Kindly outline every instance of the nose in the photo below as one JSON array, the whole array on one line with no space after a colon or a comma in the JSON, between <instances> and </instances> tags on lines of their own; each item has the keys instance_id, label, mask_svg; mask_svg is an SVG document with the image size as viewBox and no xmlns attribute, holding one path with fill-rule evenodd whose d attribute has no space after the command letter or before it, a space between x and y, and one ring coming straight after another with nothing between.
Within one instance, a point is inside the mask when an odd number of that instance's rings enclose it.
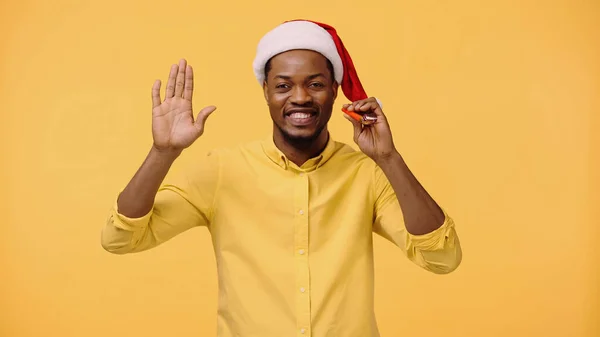
<instances>
[{"instance_id":1,"label":"nose","mask_svg":"<svg viewBox=\"0 0 600 337\"><path fill-rule=\"evenodd\" d=\"M291 95L290 99L291 103L299 105L305 105L311 103L312 103L312 97L306 89L302 86L295 86Z\"/></svg>"}]
</instances>

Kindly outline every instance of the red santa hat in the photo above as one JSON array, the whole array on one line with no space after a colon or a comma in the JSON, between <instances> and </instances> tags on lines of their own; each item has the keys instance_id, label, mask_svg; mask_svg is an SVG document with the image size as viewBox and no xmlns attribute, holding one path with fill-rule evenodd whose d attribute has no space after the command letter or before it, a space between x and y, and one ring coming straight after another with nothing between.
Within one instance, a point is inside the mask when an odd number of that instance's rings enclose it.
<instances>
[{"instance_id":1,"label":"red santa hat","mask_svg":"<svg viewBox=\"0 0 600 337\"><path fill-rule=\"evenodd\" d=\"M335 81L339 83L346 98L353 101L369 98L360 81L351 58L336 31L332 26L326 24L308 20L291 20L281 24L264 35L258 44L253 66L255 75L261 86L265 79L265 64L273 57L285 51L300 49L312 50L321 54L329 60L333 66Z\"/></svg>"}]
</instances>

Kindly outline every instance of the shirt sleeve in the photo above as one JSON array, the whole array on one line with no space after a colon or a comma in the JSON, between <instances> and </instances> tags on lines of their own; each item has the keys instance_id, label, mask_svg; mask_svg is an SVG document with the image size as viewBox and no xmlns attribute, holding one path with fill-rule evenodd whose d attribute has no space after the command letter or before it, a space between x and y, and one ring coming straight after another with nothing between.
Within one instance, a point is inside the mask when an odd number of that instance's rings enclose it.
<instances>
[{"instance_id":1,"label":"shirt sleeve","mask_svg":"<svg viewBox=\"0 0 600 337\"><path fill-rule=\"evenodd\" d=\"M217 153L213 151L186 170L175 174L169 173L157 193L152 209L142 217L136 218L131 218L119 213L117 202L118 194L114 201L101 235L101 244L106 251L117 254L122 254L138 252L153 248L165 242L183 232L198 226L209 227L212 218L214 201L217 191L220 177L219 160Z\"/></svg>"},{"instance_id":2,"label":"shirt sleeve","mask_svg":"<svg viewBox=\"0 0 600 337\"><path fill-rule=\"evenodd\" d=\"M462 259L462 252L461 247L453 219L443 210L445 218L443 224L434 231L421 235L415 235L408 232L405 226L403 215L400 205L392 186L381 169L377 167L375 173L375 202L373 231L394 244L401 249L410 260L422 268L437 274L448 274L458 267Z\"/></svg>"}]
</instances>

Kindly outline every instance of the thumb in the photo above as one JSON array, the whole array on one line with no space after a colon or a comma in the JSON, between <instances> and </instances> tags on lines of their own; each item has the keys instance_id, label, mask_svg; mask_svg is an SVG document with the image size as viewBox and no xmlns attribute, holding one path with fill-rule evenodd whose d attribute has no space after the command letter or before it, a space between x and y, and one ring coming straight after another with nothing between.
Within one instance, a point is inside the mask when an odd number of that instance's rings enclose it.
<instances>
[{"instance_id":1,"label":"thumb","mask_svg":"<svg viewBox=\"0 0 600 337\"><path fill-rule=\"evenodd\" d=\"M352 123L354 132L354 140L357 141L360 134L361 134L362 130L362 124L358 121L357 121L347 114L345 113L343 113L344 117Z\"/></svg>"},{"instance_id":2,"label":"thumb","mask_svg":"<svg viewBox=\"0 0 600 337\"><path fill-rule=\"evenodd\" d=\"M194 123L199 129L203 129L206 121L209 115L216 110L216 106L207 106L200 110Z\"/></svg>"}]
</instances>

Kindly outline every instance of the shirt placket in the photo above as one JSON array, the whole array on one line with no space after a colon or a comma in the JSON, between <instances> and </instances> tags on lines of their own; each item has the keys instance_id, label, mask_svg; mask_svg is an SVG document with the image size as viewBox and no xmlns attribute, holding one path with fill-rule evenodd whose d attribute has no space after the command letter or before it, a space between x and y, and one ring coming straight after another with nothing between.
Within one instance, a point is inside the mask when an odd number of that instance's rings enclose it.
<instances>
[{"instance_id":1,"label":"shirt placket","mask_svg":"<svg viewBox=\"0 0 600 337\"><path fill-rule=\"evenodd\" d=\"M295 226L295 246L296 276L296 288L297 336L311 336L311 327L310 320L311 316L310 305L310 276L308 259L309 255L308 245L309 241L308 235L309 231L308 184L308 175L301 172L297 176L294 192Z\"/></svg>"}]
</instances>

